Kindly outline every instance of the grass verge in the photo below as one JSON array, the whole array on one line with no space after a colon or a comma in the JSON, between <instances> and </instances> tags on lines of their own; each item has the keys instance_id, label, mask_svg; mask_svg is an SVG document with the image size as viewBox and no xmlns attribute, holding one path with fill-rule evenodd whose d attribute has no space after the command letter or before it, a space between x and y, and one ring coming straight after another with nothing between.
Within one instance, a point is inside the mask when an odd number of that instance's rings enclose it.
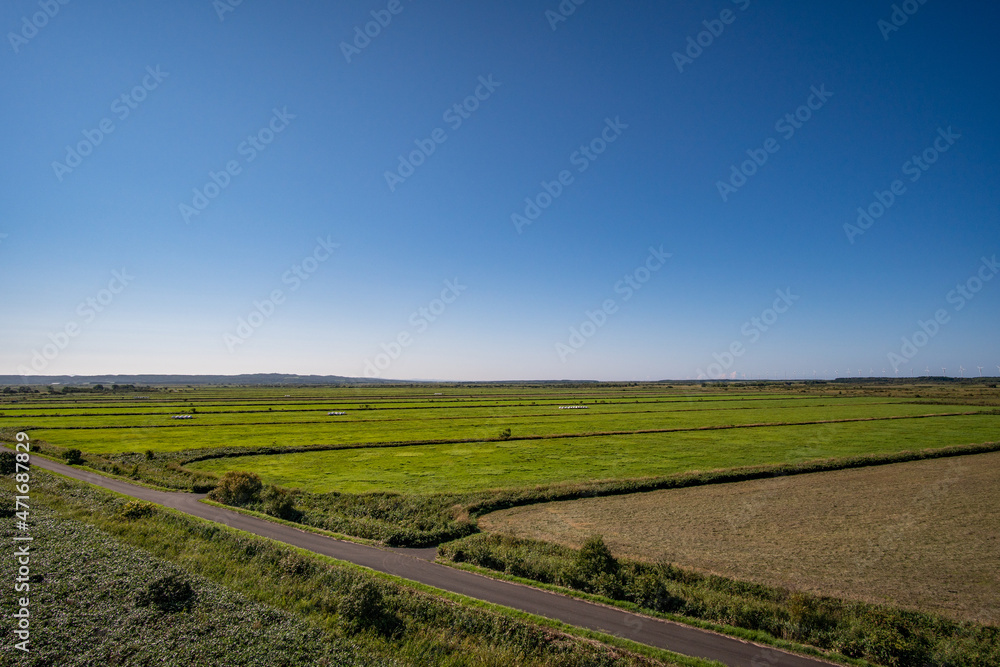
<instances>
[{"instance_id":1,"label":"grass verge","mask_svg":"<svg viewBox=\"0 0 1000 667\"><path fill-rule=\"evenodd\" d=\"M937 616L888 607L818 596L681 569L669 563L647 563L614 559L598 539L578 550L547 543L492 534L480 534L438 547L440 558L472 565L530 581L574 589L663 614L687 617L754 632L751 640L782 647L805 644L826 651L891 667L988 667L1000 663L1000 629L971 623L960 623Z\"/></svg>"},{"instance_id":2,"label":"grass verge","mask_svg":"<svg viewBox=\"0 0 1000 667\"><path fill-rule=\"evenodd\" d=\"M140 512L128 511L125 497L35 469L32 474L32 503L57 514L62 521L86 524L87 530L125 546L153 563L167 561L193 581L198 592L207 581L247 601L242 604L266 605L296 617L321 645L344 645L358 657L358 664L449 665L635 665L680 664L695 667L709 663L665 654L655 658L615 646L582 639L554 626L531 623L525 616L504 610L470 605L393 578L152 505ZM92 625L75 639L107 652L109 631ZM79 600L83 602L103 561L81 557L76 558L86 581ZM59 620L73 617L63 598L56 596L50 601ZM212 637L194 633L193 650L214 650ZM47 573L55 590L68 569L57 567ZM142 634L142 640L155 648L160 637L153 634ZM112 588L110 597L129 614L129 602L115 596ZM147 664L126 656L127 662L113 661L101 664ZM13 489L6 480L2 485L6 492ZM136 625L134 631L141 634L144 626Z\"/></svg>"}]
</instances>

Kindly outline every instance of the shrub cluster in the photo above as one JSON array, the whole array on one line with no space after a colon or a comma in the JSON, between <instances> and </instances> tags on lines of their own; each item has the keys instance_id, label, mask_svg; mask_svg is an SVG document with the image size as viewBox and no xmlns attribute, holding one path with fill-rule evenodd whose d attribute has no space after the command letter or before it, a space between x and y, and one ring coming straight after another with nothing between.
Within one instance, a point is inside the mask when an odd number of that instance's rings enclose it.
<instances>
[{"instance_id":1,"label":"shrub cluster","mask_svg":"<svg viewBox=\"0 0 1000 667\"><path fill-rule=\"evenodd\" d=\"M462 497L440 494L419 496L377 492L360 494L300 494L297 507L303 512L300 522L332 531L378 541L390 546L406 546L415 547L430 546L469 535L478 530L472 522L454 518Z\"/></svg>"},{"instance_id":2,"label":"shrub cluster","mask_svg":"<svg viewBox=\"0 0 1000 667\"><path fill-rule=\"evenodd\" d=\"M224 474L216 486L208 495L210 499L223 504L240 507L259 502L263 485L259 476L255 473L240 471L231 471Z\"/></svg>"},{"instance_id":3,"label":"shrub cluster","mask_svg":"<svg viewBox=\"0 0 1000 667\"><path fill-rule=\"evenodd\" d=\"M190 610L196 602L196 592L190 581L181 572L173 572L151 581L137 597L136 604L143 607L153 607L165 613L173 613Z\"/></svg>"},{"instance_id":4,"label":"shrub cluster","mask_svg":"<svg viewBox=\"0 0 1000 667\"><path fill-rule=\"evenodd\" d=\"M368 629L372 629L381 634L390 634L400 629L400 621L387 605L382 585L371 579L360 579L352 585L341 599L338 605L338 612L342 625L350 632L357 632Z\"/></svg>"},{"instance_id":5,"label":"shrub cluster","mask_svg":"<svg viewBox=\"0 0 1000 667\"><path fill-rule=\"evenodd\" d=\"M122 506L118 513L122 518L129 519L136 519L151 516L155 513L156 507L153 503L145 502L138 500L130 500Z\"/></svg>"},{"instance_id":6,"label":"shrub cluster","mask_svg":"<svg viewBox=\"0 0 1000 667\"><path fill-rule=\"evenodd\" d=\"M16 457L14 452L5 449L0 452L0 475L4 476L13 474L16 470Z\"/></svg>"}]
</instances>

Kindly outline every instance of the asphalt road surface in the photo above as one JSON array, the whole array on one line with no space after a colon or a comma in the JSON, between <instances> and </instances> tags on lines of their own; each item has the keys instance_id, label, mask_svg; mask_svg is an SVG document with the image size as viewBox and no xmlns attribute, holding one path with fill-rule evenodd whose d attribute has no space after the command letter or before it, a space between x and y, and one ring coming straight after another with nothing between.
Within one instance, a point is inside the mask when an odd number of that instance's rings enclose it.
<instances>
[{"instance_id":1,"label":"asphalt road surface","mask_svg":"<svg viewBox=\"0 0 1000 667\"><path fill-rule=\"evenodd\" d=\"M434 549L385 549L339 540L199 502L205 496L188 493L158 491L130 484L70 466L35 457L32 465L127 495L175 509L185 513L257 535L444 590L556 620L575 626L605 633L690 656L715 660L736 667L815 667L832 663L755 644L709 631L649 617L523 585L495 579L432 562Z\"/></svg>"}]
</instances>

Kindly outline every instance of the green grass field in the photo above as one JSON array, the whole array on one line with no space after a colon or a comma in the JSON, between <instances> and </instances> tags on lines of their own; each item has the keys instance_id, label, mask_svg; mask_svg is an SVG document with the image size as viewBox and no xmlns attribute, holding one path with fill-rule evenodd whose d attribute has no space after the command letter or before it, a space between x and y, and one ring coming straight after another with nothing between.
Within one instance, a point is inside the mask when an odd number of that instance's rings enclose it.
<instances>
[{"instance_id":1,"label":"green grass field","mask_svg":"<svg viewBox=\"0 0 1000 667\"><path fill-rule=\"evenodd\" d=\"M593 480L644 478L685 472L994 441L1000 430L997 389L986 386L880 388L801 383L727 387L688 385L417 386L374 388L205 388L134 393L95 393L5 396L0 401L0 432L27 430L34 440L111 458L150 451L180 462L223 448L278 448L262 456L232 456L188 464L188 469L217 475L235 469L254 471L269 483L316 493L338 492L459 493ZM351 451L282 452L283 447L352 447ZM568 405L586 405L586 409L559 409ZM192 415L193 419L171 419L178 414ZM377 447L388 442L405 446ZM510 440L500 439L509 428Z\"/></svg>"},{"instance_id":2,"label":"green grass field","mask_svg":"<svg viewBox=\"0 0 1000 667\"><path fill-rule=\"evenodd\" d=\"M650 477L690 471L787 462L984 442L999 437L1000 415L981 415L800 426L745 428L716 431L548 439L341 450L216 459L192 463L190 468L219 474L234 469L256 472L268 483L315 492L339 491L353 493L385 491L404 493L466 492L500 488L518 488L562 482Z\"/></svg>"}]
</instances>

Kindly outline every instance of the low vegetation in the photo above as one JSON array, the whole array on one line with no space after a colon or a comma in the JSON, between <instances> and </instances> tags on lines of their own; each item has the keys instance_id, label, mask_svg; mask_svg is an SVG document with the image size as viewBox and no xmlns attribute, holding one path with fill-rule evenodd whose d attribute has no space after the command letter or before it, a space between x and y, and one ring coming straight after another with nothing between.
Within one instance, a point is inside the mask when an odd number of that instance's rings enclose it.
<instances>
[{"instance_id":1,"label":"low vegetation","mask_svg":"<svg viewBox=\"0 0 1000 667\"><path fill-rule=\"evenodd\" d=\"M547 543L493 534L479 534L439 547L439 556L457 563L467 563L518 577L574 589L638 605L650 611L678 615L761 632L776 638L794 641L892 667L986 667L1000 664L1000 632L997 628L951 621L940 617L888 607L824 597L694 572L666 563L647 563L615 559L600 537L592 537L578 550Z\"/></svg>"},{"instance_id":2,"label":"low vegetation","mask_svg":"<svg viewBox=\"0 0 1000 667\"><path fill-rule=\"evenodd\" d=\"M25 665L181 665L203 664L300 666L313 665L576 665L645 667L667 663L568 635L521 620L517 615L459 604L355 567L167 510L135 513L125 508L135 501L34 469L32 486L35 553L32 569L44 577L32 601L32 653ZM3 559L0 575L13 579L14 559ZM5 540L13 535L10 521L1 530ZM0 483L5 494L14 492L9 480ZM680 664L699 665L697 660L680 659Z\"/></svg>"},{"instance_id":3,"label":"low vegetation","mask_svg":"<svg viewBox=\"0 0 1000 667\"><path fill-rule=\"evenodd\" d=\"M283 610L232 591L205 577L187 573L181 565L151 554L112 535L116 532L158 532L155 520L147 518L126 528L108 511L120 502L101 497L86 510L78 505L92 502L88 495L75 490L76 520L37 502L32 503L33 546L30 621L31 637L29 654L15 658L9 644L5 651L10 665L79 667L94 665L189 667L198 663L255 666L310 667L314 665L380 665L345 638L333 636ZM0 570L6 581L14 581L15 558L4 558ZM110 533L84 521L92 511ZM8 543L13 533L12 521L5 521L1 532ZM41 485L53 491L59 489L47 480ZM161 544L158 550L166 557L166 551ZM36 483L44 477L36 471Z\"/></svg>"}]
</instances>

